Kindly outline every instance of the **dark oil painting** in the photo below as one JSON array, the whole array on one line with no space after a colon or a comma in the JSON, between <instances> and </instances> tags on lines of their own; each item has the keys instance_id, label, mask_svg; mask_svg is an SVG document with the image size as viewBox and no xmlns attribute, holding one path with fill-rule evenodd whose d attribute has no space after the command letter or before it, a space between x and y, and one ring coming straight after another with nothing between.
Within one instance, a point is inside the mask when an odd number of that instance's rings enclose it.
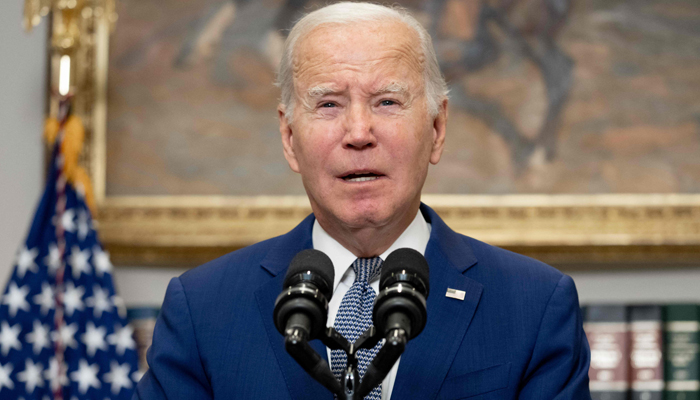
<instances>
[{"instance_id":1,"label":"dark oil painting","mask_svg":"<svg viewBox=\"0 0 700 400\"><path fill-rule=\"evenodd\" d=\"M451 93L446 151L441 162L431 170L423 192L441 194L513 194L700 193L700 3L696 0L416 0L395 2L407 8L430 32ZM110 43L107 140L107 195L303 195L301 179L289 169L282 155L276 112L279 91L273 84L286 32L297 18L327 2L293 0L119 0L119 19Z\"/></svg>"}]
</instances>

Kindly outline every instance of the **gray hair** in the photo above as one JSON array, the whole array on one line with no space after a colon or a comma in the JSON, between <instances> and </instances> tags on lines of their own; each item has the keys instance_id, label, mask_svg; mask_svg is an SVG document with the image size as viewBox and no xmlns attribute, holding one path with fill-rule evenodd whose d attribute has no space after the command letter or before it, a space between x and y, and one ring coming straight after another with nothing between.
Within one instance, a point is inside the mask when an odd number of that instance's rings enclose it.
<instances>
[{"instance_id":1,"label":"gray hair","mask_svg":"<svg viewBox=\"0 0 700 400\"><path fill-rule=\"evenodd\" d=\"M302 37L310 32L315 28L323 24L347 24L391 19L402 22L415 31L419 38L424 59L423 72L425 84L425 92L428 110L432 117L437 116L442 101L447 98L448 90L440 69L430 36L420 23L403 8L396 6L390 7L369 3L342 2L321 8L306 15L295 24L286 39L278 73L276 85L281 88L281 102L285 107L285 116L291 124L294 108L293 60L295 47Z\"/></svg>"}]
</instances>

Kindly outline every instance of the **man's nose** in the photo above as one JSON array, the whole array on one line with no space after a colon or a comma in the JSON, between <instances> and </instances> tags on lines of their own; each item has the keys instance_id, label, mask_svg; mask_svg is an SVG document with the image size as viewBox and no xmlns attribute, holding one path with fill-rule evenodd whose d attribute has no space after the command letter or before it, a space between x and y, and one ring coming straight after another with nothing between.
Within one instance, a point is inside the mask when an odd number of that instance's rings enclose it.
<instances>
[{"instance_id":1,"label":"man's nose","mask_svg":"<svg viewBox=\"0 0 700 400\"><path fill-rule=\"evenodd\" d=\"M375 147L377 143L377 139L373 131L374 127L372 121L372 117L371 110L364 105L358 104L353 104L350 108L345 120L345 134L343 138L343 147L350 149L362 149Z\"/></svg>"}]
</instances>

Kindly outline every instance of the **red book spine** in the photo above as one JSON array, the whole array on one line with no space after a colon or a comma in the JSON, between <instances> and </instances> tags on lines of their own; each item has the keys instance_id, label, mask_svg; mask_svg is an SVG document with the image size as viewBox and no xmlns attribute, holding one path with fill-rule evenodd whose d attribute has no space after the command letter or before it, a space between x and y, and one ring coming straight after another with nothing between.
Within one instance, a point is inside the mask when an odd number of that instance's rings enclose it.
<instances>
[{"instance_id":1,"label":"red book spine","mask_svg":"<svg viewBox=\"0 0 700 400\"><path fill-rule=\"evenodd\" d=\"M591 305L586 308L586 322L584 326L591 350L591 361L589 373L591 396L593 400L627 400L629 391L630 355L630 348L629 325L627 321L627 307L620 305Z\"/></svg>"}]
</instances>

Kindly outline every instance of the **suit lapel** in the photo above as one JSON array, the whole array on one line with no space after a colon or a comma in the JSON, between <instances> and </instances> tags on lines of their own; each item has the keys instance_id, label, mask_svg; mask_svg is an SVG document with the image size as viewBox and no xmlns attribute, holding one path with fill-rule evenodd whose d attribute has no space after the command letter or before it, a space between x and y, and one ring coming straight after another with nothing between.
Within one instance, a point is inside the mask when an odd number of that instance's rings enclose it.
<instances>
[{"instance_id":1,"label":"suit lapel","mask_svg":"<svg viewBox=\"0 0 700 400\"><path fill-rule=\"evenodd\" d=\"M423 399L434 399L439 391L472 319L480 299L483 288L481 284L462 275L464 271L474 265L477 261L470 248L463 238L446 226L433 210L423 204L420 209L432 226L431 237L425 255L430 268L430 283L431 291L427 300L428 321L424 330L417 338L408 343L406 350L402 356L392 394L392 399L418 398ZM448 287L466 292L464 300L449 298L445 296Z\"/></svg>"},{"instance_id":2,"label":"suit lapel","mask_svg":"<svg viewBox=\"0 0 700 400\"><path fill-rule=\"evenodd\" d=\"M313 216L309 216L292 231L278 239L278 244L270 249L266 257L261 263L261 267L270 273L271 278L254 292L269 341L285 380L287 388L293 400L320 399L332 399L333 397L331 393L302 369L286 351L284 347L284 339L274 326L273 317L273 311L276 298L281 291L287 267L294 256L300 251L312 247L311 232L313 221ZM327 360L326 348L318 339L309 343L323 358Z\"/></svg>"}]
</instances>

